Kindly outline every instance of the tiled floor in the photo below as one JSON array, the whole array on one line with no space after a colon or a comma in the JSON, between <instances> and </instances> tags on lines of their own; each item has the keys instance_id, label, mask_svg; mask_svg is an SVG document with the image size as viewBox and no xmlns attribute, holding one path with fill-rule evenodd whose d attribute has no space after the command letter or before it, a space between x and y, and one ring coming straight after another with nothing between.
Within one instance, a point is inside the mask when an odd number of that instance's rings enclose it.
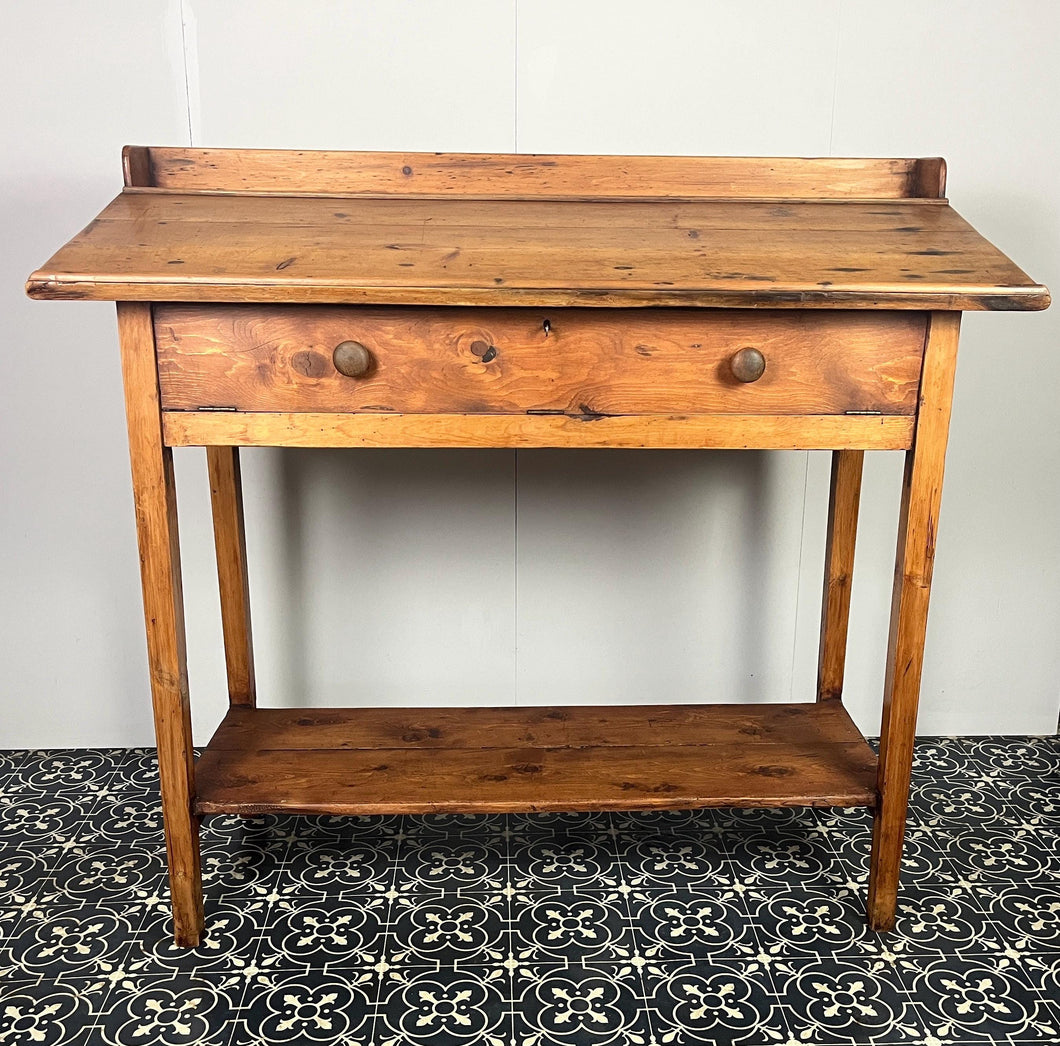
<instances>
[{"instance_id":1,"label":"tiled floor","mask_svg":"<svg viewBox=\"0 0 1060 1046\"><path fill-rule=\"evenodd\" d=\"M648 815L210 819L203 832L209 943L192 953L170 946L159 813L151 752L125 750L0 753L0 1044L164 1044L484 1044L495 1046L864 1043L942 1044L1060 1042L1060 738L927 739L918 744L916 783L898 930L882 938L866 931L863 918L869 818L861 811L713 811Z\"/></svg>"}]
</instances>

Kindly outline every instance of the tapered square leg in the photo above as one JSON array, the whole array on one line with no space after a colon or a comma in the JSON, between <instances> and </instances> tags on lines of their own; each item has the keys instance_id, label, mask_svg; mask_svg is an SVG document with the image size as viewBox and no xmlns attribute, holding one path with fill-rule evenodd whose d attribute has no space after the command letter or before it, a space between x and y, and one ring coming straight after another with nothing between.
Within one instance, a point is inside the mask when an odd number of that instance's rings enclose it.
<instances>
[{"instance_id":1,"label":"tapered square leg","mask_svg":"<svg viewBox=\"0 0 1060 1046\"><path fill-rule=\"evenodd\" d=\"M193 946L200 942L203 929L203 912L198 819L193 815L194 763L187 678L183 604L172 457L170 449L163 445L150 304L119 303L117 307L122 359L152 697L175 936L178 945Z\"/></svg>"},{"instance_id":2,"label":"tapered square leg","mask_svg":"<svg viewBox=\"0 0 1060 1046\"><path fill-rule=\"evenodd\" d=\"M254 708L256 701L242 490L238 447L229 446L206 447L208 464L224 644L230 705Z\"/></svg>"},{"instance_id":3,"label":"tapered square leg","mask_svg":"<svg viewBox=\"0 0 1060 1046\"><path fill-rule=\"evenodd\" d=\"M864 454L861 450L836 450L832 457L820 647L817 701L841 700L843 688L852 579Z\"/></svg>"},{"instance_id":4,"label":"tapered square leg","mask_svg":"<svg viewBox=\"0 0 1060 1046\"><path fill-rule=\"evenodd\" d=\"M892 930L896 917L896 905L908 799L930 589L932 578L959 329L960 313L932 313L922 372L917 428L913 447L906 454L890 626L878 773L878 804L875 812L869 882L868 913L870 925L876 930Z\"/></svg>"}]
</instances>

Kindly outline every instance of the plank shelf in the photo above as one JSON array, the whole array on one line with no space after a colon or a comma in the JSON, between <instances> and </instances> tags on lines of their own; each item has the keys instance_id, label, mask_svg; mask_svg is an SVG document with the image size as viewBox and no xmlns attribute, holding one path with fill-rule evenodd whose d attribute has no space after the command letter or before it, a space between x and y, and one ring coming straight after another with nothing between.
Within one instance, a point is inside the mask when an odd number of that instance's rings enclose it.
<instances>
[{"instance_id":1,"label":"plank shelf","mask_svg":"<svg viewBox=\"0 0 1060 1046\"><path fill-rule=\"evenodd\" d=\"M442 708L230 709L197 764L196 813L256 813L361 814L675 809L705 807L875 806L877 758L838 700L812 704Z\"/></svg>"}]
</instances>

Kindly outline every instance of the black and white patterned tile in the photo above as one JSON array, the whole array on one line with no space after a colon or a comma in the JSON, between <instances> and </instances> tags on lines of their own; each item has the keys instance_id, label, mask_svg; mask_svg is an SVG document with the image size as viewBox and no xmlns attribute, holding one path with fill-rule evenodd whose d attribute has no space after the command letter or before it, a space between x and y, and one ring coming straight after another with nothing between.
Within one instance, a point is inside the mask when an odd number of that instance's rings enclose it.
<instances>
[{"instance_id":1,"label":"black and white patterned tile","mask_svg":"<svg viewBox=\"0 0 1060 1046\"><path fill-rule=\"evenodd\" d=\"M162 833L162 813L161 804L156 794L145 791L137 794L108 795L107 800L98 804L88 813L86 822L82 829L82 838L128 846L140 846L157 845Z\"/></svg>"},{"instance_id":2,"label":"black and white patterned tile","mask_svg":"<svg viewBox=\"0 0 1060 1046\"><path fill-rule=\"evenodd\" d=\"M782 1043L789 1039L788 1025L767 964L756 959L742 960L729 957L717 957L708 962L686 963L676 962L648 963L643 970L646 1012L654 1037L651 1041L679 1046L737 1044Z\"/></svg>"},{"instance_id":3,"label":"black and white patterned tile","mask_svg":"<svg viewBox=\"0 0 1060 1046\"><path fill-rule=\"evenodd\" d=\"M964 739L963 745L977 765L986 772L1000 775L1005 781L1028 780L1037 781L1048 780L1055 784L1060 780L1060 744L1056 738L1041 737L1036 738L982 737Z\"/></svg>"},{"instance_id":4,"label":"black and white patterned tile","mask_svg":"<svg viewBox=\"0 0 1060 1046\"><path fill-rule=\"evenodd\" d=\"M0 1044L31 1043L37 1046L91 1046L101 1041L99 1028L104 1004L112 988L110 980L96 978L58 982L44 976L25 983L0 983Z\"/></svg>"},{"instance_id":5,"label":"black and white patterned tile","mask_svg":"<svg viewBox=\"0 0 1060 1046\"><path fill-rule=\"evenodd\" d=\"M37 896L38 892L48 885L58 850L46 847L5 847L0 852L0 910L9 905L19 904Z\"/></svg>"},{"instance_id":6,"label":"black and white patterned tile","mask_svg":"<svg viewBox=\"0 0 1060 1046\"><path fill-rule=\"evenodd\" d=\"M989 903L990 891L978 885L953 876L922 884L915 881L903 889L901 905L895 930L891 936L891 948L905 956L953 955L973 950L993 949L999 951L1004 947L1004 935L990 919L984 905Z\"/></svg>"},{"instance_id":7,"label":"black and white patterned tile","mask_svg":"<svg viewBox=\"0 0 1060 1046\"><path fill-rule=\"evenodd\" d=\"M598 835L626 833L639 837L662 832L666 833L687 830L702 834L720 830L722 823L719 816L730 811L712 809L692 810L661 810L562 815L550 815L551 819L560 816L581 834L587 834L591 828ZM555 820L541 821L541 814L517 815L510 819L513 825L520 824L529 826L530 830L542 830L538 825L555 824Z\"/></svg>"},{"instance_id":8,"label":"black and white patterned tile","mask_svg":"<svg viewBox=\"0 0 1060 1046\"><path fill-rule=\"evenodd\" d=\"M58 749L30 751L17 770L21 789L52 794L70 792L96 794L110 782L122 757L122 749Z\"/></svg>"},{"instance_id":9,"label":"black and white patterned tile","mask_svg":"<svg viewBox=\"0 0 1060 1046\"><path fill-rule=\"evenodd\" d=\"M951 852L954 833L942 829L910 825L907 829L902 859L902 878L907 883L935 881L949 873L952 867L948 859ZM829 833L828 840L840 860L843 874L860 882L867 883L871 848L871 820L859 830L845 830Z\"/></svg>"},{"instance_id":10,"label":"black and white patterned tile","mask_svg":"<svg viewBox=\"0 0 1060 1046\"><path fill-rule=\"evenodd\" d=\"M627 900L637 949L659 961L700 961L708 963L715 958L746 960L754 957L760 948L749 915L745 896L734 890L703 889L681 885L671 890L632 891Z\"/></svg>"},{"instance_id":11,"label":"black and white patterned tile","mask_svg":"<svg viewBox=\"0 0 1060 1046\"><path fill-rule=\"evenodd\" d=\"M884 960L844 956L832 958L809 957L784 959L772 964L771 971L793 1040L797 1042L838 1044L857 1043L928 1043L926 1031L915 1003L894 964Z\"/></svg>"},{"instance_id":12,"label":"black and white patterned tile","mask_svg":"<svg viewBox=\"0 0 1060 1046\"><path fill-rule=\"evenodd\" d=\"M812 810L815 817L819 831L827 837L829 832L855 831L863 833L872 826L872 811L865 807L841 808L823 807Z\"/></svg>"},{"instance_id":13,"label":"black and white patterned tile","mask_svg":"<svg viewBox=\"0 0 1060 1046\"><path fill-rule=\"evenodd\" d=\"M724 889L731 888L736 877L727 849L725 835L718 833L700 833L693 829L684 828L679 831L643 834L625 833L618 838L618 859L600 875L606 885L625 874L630 886L646 889L666 889L678 886Z\"/></svg>"},{"instance_id":14,"label":"black and white patterned tile","mask_svg":"<svg viewBox=\"0 0 1060 1046\"><path fill-rule=\"evenodd\" d=\"M805 887L842 883L846 877L846 869L829 841L827 834L815 824L802 831L791 830L744 833L732 840L731 859L738 880L748 887L771 887L794 885Z\"/></svg>"},{"instance_id":15,"label":"black and white patterned tile","mask_svg":"<svg viewBox=\"0 0 1060 1046\"><path fill-rule=\"evenodd\" d=\"M581 963L619 960L630 954L636 945L624 898L617 892L583 896L573 891L558 891L554 893L516 896L512 903L512 938L523 960L539 963Z\"/></svg>"},{"instance_id":16,"label":"black and white patterned tile","mask_svg":"<svg viewBox=\"0 0 1060 1046\"><path fill-rule=\"evenodd\" d=\"M396 872L397 857L400 852L400 843L387 835L378 839L365 841L360 839L342 842L330 838L319 842L298 839L288 847L279 875L282 892L303 892L323 894L328 896L371 895L387 889L392 885Z\"/></svg>"},{"instance_id":17,"label":"black and white patterned tile","mask_svg":"<svg viewBox=\"0 0 1060 1046\"><path fill-rule=\"evenodd\" d=\"M952 867L960 869L965 876L979 882L1039 882L1060 881L1060 827L1031 829L1009 824L993 825L949 833L947 853Z\"/></svg>"},{"instance_id":18,"label":"black and white patterned tile","mask_svg":"<svg viewBox=\"0 0 1060 1046\"><path fill-rule=\"evenodd\" d=\"M259 970L247 983L241 1002L231 1022L227 1046L258 1046L262 1044L279 1044L303 1046L367 1046L374 1041L378 992L377 974L369 970L355 974L345 971L329 972L314 968L304 971Z\"/></svg>"},{"instance_id":19,"label":"black and white patterned tile","mask_svg":"<svg viewBox=\"0 0 1060 1046\"><path fill-rule=\"evenodd\" d=\"M929 962L918 968L903 969L903 978L928 1031L938 1039L996 1044L1020 1042L1055 1042L1060 1036L1052 1007L1034 983L1034 977L1021 960L993 954L958 954Z\"/></svg>"},{"instance_id":20,"label":"black and white patterned tile","mask_svg":"<svg viewBox=\"0 0 1060 1046\"><path fill-rule=\"evenodd\" d=\"M64 842L73 843L91 835L85 828L88 815L95 803L95 796L88 794L49 794L14 788L9 780L7 794L0 794L0 835L6 852L10 847L47 846Z\"/></svg>"},{"instance_id":21,"label":"black and white patterned tile","mask_svg":"<svg viewBox=\"0 0 1060 1046\"><path fill-rule=\"evenodd\" d=\"M771 956L802 957L862 954L876 950L878 938L866 927L863 902L860 890L842 887L812 889L794 886L764 891L751 891L744 897L749 909L749 916L763 950Z\"/></svg>"},{"instance_id":22,"label":"black and white patterned tile","mask_svg":"<svg viewBox=\"0 0 1060 1046\"><path fill-rule=\"evenodd\" d=\"M914 751L913 764L913 775L915 780L952 780L956 778L978 777L985 773L996 772L996 768L977 760L963 737L919 737Z\"/></svg>"},{"instance_id":23,"label":"black and white patterned tile","mask_svg":"<svg viewBox=\"0 0 1060 1046\"><path fill-rule=\"evenodd\" d=\"M211 841L201 847L201 865L204 889L226 897L258 895L276 885L290 845L280 840L266 839L264 840L215 843Z\"/></svg>"},{"instance_id":24,"label":"black and white patterned tile","mask_svg":"<svg viewBox=\"0 0 1060 1046\"><path fill-rule=\"evenodd\" d=\"M403 820L402 831L411 838L426 840L441 838L459 838L470 832L478 839L484 842L501 837L510 828L509 819L503 815L432 814L408 815L403 819L393 818L394 822ZM532 816L526 821L533 826L535 831L554 832L565 821L572 823L580 830L584 824L581 814L542 814ZM374 822L374 818L363 819ZM518 817L510 819L518 822ZM342 817L335 820L347 820Z\"/></svg>"},{"instance_id":25,"label":"black and white patterned tile","mask_svg":"<svg viewBox=\"0 0 1060 1046\"><path fill-rule=\"evenodd\" d=\"M8 750L0 749L0 786L22 766L30 753L25 750Z\"/></svg>"},{"instance_id":26,"label":"black and white patterned tile","mask_svg":"<svg viewBox=\"0 0 1060 1046\"><path fill-rule=\"evenodd\" d=\"M445 836L419 841L404 847L395 869L396 882L401 890L434 893L448 893L499 889L507 879L507 862L505 852L495 845L478 841L472 833L467 832L459 836Z\"/></svg>"},{"instance_id":27,"label":"black and white patterned tile","mask_svg":"<svg viewBox=\"0 0 1060 1046\"><path fill-rule=\"evenodd\" d=\"M279 898L269 909L267 922L261 934L260 959L288 969L311 971L370 965L379 961L385 951L388 907L386 898L342 897L319 896L308 899Z\"/></svg>"},{"instance_id":28,"label":"black and white patterned tile","mask_svg":"<svg viewBox=\"0 0 1060 1046\"><path fill-rule=\"evenodd\" d=\"M203 846L213 843L223 843L234 846L245 844L257 846L272 846L283 840L292 841L296 836L300 819L292 817L273 814L266 814L247 817L224 814L206 816L202 821L201 834ZM141 795L139 799L146 801L147 795Z\"/></svg>"},{"instance_id":29,"label":"black and white patterned tile","mask_svg":"<svg viewBox=\"0 0 1060 1046\"><path fill-rule=\"evenodd\" d=\"M240 898L222 902L211 898L205 905L205 934L199 946L193 949L177 947L174 942L170 913L166 907L155 907L149 910L136 935L128 957L128 966L142 974L182 973L189 975L208 971L212 973L238 973L254 965L259 948L259 943L271 917L271 902L265 898Z\"/></svg>"},{"instance_id":30,"label":"black and white patterned tile","mask_svg":"<svg viewBox=\"0 0 1060 1046\"><path fill-rule=\"evenodd\" d=\"M123 904L141 902L166 890L166 864L164 846L101 845L79 844L71 847L59 849L50 865L51 884L62 897L62 903L71 905L93 903Z\"/></svg>"},{"instance_id":31,"label":"black and white patterned tile","mask_svg":"<svg viewBox=\"0 0 1060 1046\"><path fill-rule=\"evenodd\" d=\"M99 1038L92 1041L118 1046L142 1046L147 1043L169 1046L228 1046L232 1037L232 1015L237 1010L245 989L244 979L237 975L215 975L205 971L187 975L131 976L115 981L99 1019Z\"/></svg>"},{"instance_id":32,"label":"black and white patterned tile","mask_svg":"<svg viewBox=\"0 0 1060 1046\"><path fill-rule=\"evenodd\" d=\"M95 902L88 902L78 905L43 903L29 908L5 945L4 980L13 981L47 978L56 981L106 976L123 969L148 908L142 904L111 905Z\"/></svg>"},{"instance_id":33,"label":"black and white patterned tile","mask_svg":"<svg viewBox=\"0 0 1060 1046\"><path fill-rule=\"evenodd\" d=\"M917 744L898 924L890 935L868 932L864 918L871 820L865 809L718 810L470 816L306 817L209 817L202 828L207 934L198 949L177 949L172 942L155 756L151 750L0 752L0 1043L78 1044L428 1046L778 1046L903 1043L914 1046L1060 1042L1060 745L1055 738L925 738Z\"/></svg>"},{"instance_id":34,"label":"black and white patterned tile","mask_svg":"<svg viewBox=\"0 0 1060 1046\"><path fill-rule=\"evenodd\" d=\"M909 805L909 819L911 824L947 830L960 826L1002 823L1006 820L1006 801L1000 791L1006 786L970 778L950 779L944 777L923 782L912 792Z\"/></svg>"},{"instance_id":35,"label":"black and white patterned tile","mask_svg":"<svg viewBox=\"0 0 1060 1046\"><path fill-rule=\"evenodd\" d=\"M499 962L507 955L510 945L508 899L501 893L428 895L413 893L396 897L390 910L390 937L387 950L388 957L408 965L462 968Z\"/></svg>"},{"instance_id":36,"label":"black and white patterned tile","mask_svg":"<svg viewBox=\"0 0 1060 1046\"><path fill-rule=\"evenodd\" d=\"M509 987L512 1022L511 1040L529 1046L579 1046L584 1043L603 1043L627 1046L648 1042L651 1034L648 1014L643 997L643 979L631 964L569 963L559 966L528 964L517 969ZM483 987L499 990L505 982L498 977L492 985L484 982Z\"/></svg>"},{"instance_id":37,"label":"black and white patterned tile","mask_svg":"<svg viewBox=\"0 0 1060 1046\"><path fill-rule=\"evenodd\" d=\"M1012 948L1006 949L1005 957L1020 961L1028 979L1037 992L1045 1001L1043 1013L1044 1019L1052 1018L1052 1025L1060 1036L1060 951L1048 953L1038 952L1027 942L1023 949Z\"/></svg>"},{"instance_id":38,"label":"black and white patterned tile","mask_svg":"<svg viewBox=\"0 0 1060 1046\"><path fill-rule=\"evenodd\" d=\"M1060 829L1060 782L1054 774L1052 779L1040 778L1033 780L1017 780L1010 782L1003 792L1004 803L1000 820L1013 826L1033 828L1048 827Z\"/></svg>"},{"instance_id":39,"label":"black and white patterned tile","mask_svg":"<svg viewBox=\"0 0 1060 1046\"><path fill-rule=\"evenodd\" d=\"M502 966L456 969L446 967L416 971L406 978L390 978L381 985L373 1040L381 1046L404 1046L408 1044L430 1044L434 1046L468 1046L480 1044L491 1046L507 1046L511 1035L511 1005L508 999L510 980ZM525 1031L519 1041L524 1041L532 1031Z\"/></svg>"},{"instance_id":40,"label":"black and white patterned tile","mask_svg":"<svg viewBox=\"0 0 1060 1046\"><path fill-rule=\"evenodd\" d=\"M993 921L1004 934L1006 939L1029 943L1040 951L1060 953L1060 883L1055 878L1047 882L1035 884L995 885L991 890L987 911Z\"/></svg>"}]
</instances>

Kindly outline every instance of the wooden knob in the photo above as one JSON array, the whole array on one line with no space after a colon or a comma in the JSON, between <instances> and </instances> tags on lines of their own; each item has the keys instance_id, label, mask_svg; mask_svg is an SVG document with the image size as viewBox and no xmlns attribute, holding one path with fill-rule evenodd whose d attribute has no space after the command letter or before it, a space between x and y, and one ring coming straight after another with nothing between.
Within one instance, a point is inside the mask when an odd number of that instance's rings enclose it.
<instances>
[{"instance_id":1,"label":"wooden knob","mask_svg":"<svg viewBox=\"0 0 1060 1046\"><path fill-rule=\"evenodd\" d=\"M730 365L733 376L740 382L749 383L756 381L763 375L766 367L766 361L762 352L753 347L743 347L733 354L730 360Z\"/></svg>"},{"instance_id":2,"label":"wooden knob","mask_svg":"<svg viewBox=\"0 0 1060 1046\"><path fill-rule=\"evenodd\" d=\"M356 378L364 376L372 365L372 357L368 349L361 343L354 341L345 341L336 346L333 353L333 362L336 369L345 376Z\"/></svg>"}]
</instances>

